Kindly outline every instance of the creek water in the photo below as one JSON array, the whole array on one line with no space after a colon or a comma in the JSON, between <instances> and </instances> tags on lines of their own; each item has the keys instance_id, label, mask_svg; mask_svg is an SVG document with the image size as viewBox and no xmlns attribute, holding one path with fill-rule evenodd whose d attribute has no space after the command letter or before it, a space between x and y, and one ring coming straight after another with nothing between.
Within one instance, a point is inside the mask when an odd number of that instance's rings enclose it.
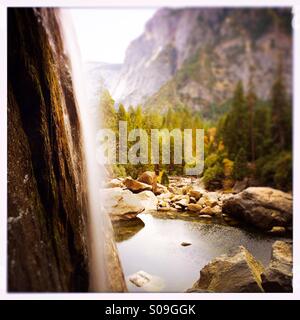
<instances>
[{"instance_id":1,"label":"creek water","mask_svg":"<svg viewBox=\"0 0 300 320\"><path fill-rule=\"evenodd\" d=\"M170 219L164 215L161 219L158 214L153 215L149 213L138 214L139 219L143 221L131 227L127 225L116 230L116 240L119 253L129 292L153 291L166 292L182 292L191 287L195 281L199 278L199 272L206 264L214 258L229 251L239 245L243 245L260 261L266 266L269 262L271 255L271 247L276 238L249 230L213 221L205 221L198 219L189 219L187 216L183 219ZM141 270L160 279L159 283L156 288L152 286L150 290L142 287L138 287L129 281L129 276ZM192 244L189 246L182 246L181 242L187 242Z\"/></svg>"}]
</instances>

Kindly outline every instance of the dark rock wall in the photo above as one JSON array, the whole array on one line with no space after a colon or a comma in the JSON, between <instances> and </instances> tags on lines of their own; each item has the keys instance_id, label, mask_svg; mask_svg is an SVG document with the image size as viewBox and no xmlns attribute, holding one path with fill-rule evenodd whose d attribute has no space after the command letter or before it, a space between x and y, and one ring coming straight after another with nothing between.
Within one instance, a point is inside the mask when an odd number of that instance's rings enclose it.
<instances>
[{"instance_id":1,"label":"dark rock wall","mask_svg":"<svg viewBox=\"0 0 300 320\"><path fill-rule=\"evenodd\" d=\"M87 211L87 203L84 164L82 153L79 116L73 93L68 60L64 54L62 41L55 9L29 9L8 9L8 290L13 292L40 291L87 291L89 286L88 276Z\"/></svg>"}]
</instances>

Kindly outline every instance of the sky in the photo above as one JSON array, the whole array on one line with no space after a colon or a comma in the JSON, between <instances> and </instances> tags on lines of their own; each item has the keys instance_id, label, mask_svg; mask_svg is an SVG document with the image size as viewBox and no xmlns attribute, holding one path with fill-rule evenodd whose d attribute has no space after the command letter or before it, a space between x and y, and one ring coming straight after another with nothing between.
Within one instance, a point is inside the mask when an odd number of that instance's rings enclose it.
<instances>
[{"instance_id":1,"label":"sky","mask_svg":"<svg viewBox=\"0 0 300 320\"><path fill-rule=\"evenodd\" d=\"M154 14L157 9L102 9L97 8L93 9L70 9L70 11L78 41L83 61L98 61L110 63L122 63L124 60L126 50L130 42L142 34L144 29L145 24Z\"/></svg>"}]
</instances>

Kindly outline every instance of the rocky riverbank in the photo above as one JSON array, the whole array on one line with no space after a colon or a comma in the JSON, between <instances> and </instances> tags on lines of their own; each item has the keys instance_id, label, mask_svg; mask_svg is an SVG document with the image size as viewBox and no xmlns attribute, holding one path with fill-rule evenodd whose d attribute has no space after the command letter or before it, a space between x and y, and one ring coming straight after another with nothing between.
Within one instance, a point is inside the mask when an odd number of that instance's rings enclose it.
<instances>
[{"instance_id":1,"label":"rocky riverbank","mask_svg":"<svg viewBox=\"0 0 300 320\"><path fill-rule=\"evenodd\" d=\"M194 284L192 288L187 290L187 292L227 292L231 293L254 292L292 292L292 244L284 241L277 241L273 243L272 252L272 256L268 267L265 269L261 262L255 259L251 253L243 246L238 247L228 254L222 255L214 259L201 270L199 280Z\"/></svg>"},{"instance_id":2,"label":"rocky riverbank","mask_svg":"<svg viewBox=\"0 0 300 320\"><path fill-rule=\"evenodd\" d=\"M151 211L157 215L162 215L166 214L170 217L176 217L181 214L186 214L197 215L204 219L218 218L225 222L230 222L236 220L262 231L276 235L286 235L291 233L292 229L292 195L278 190L266 187L250 187L236 194L226 192L222 191L210 192L204 189L200 179L195 178L177 177L171 177L169 185L165 186L158 183L155 173L151 172L145 172L136 180L129 178L119 178L108 181L105 188L100 191L106 195L105 207L109 213L113 222L131 219L136 217L140 213L146 211Z\"/></svg>"},{"instance_id":3,"label":"rocky riverbank","mask_svg":"<svg viewBox=\"0 0 300 320\"><path fill-rule=\"evenodd\" d=\"M168 186L160 185L154 172L145 172L136 180L129 178L119 178L108 181L102 192L108 196L105 206L110 215L118 242L131 237L146 225L137 217L141 212L150 213L155 217L165 219L177 219L207 223L225 224L249 227L257 230L257 233L266 233L274 237L271 260L269 265L264 265L252 255L250 247L239 246L230 251L215 258L202 268L200 272L200 277L187 292L292 292L292 242L286 239L292 234L292 195L278 190L266 187L249 187L237 193L230 193L222 191L210 192L204 189L199 178L171 177ZM144 283L152 284L152 276L142 277L137 273L128 279L138 287L144 287ZM277 236L284 236L287 241L275 241ZM183 248L194 244L189 242L181 242Z\"/></svg>"}]
</instances>

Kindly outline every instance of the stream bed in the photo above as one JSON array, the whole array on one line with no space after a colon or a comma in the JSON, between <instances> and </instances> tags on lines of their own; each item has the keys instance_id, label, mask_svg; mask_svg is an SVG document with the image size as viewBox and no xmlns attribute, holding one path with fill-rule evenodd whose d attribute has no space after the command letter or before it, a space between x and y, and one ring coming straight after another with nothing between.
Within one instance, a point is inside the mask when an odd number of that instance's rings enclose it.
<instances>
[{"instance_id":1,"label":"stream bed","mask_svg":"<svg viewBox=\"0 0 300 320\"><path fill-rule=\"evenodd\" d=\"M271 248L273 243L277 238L235 226L231 226L223 222L211 220L206 221L198 217L181 214L181 218L157 213L140 213L137 219L119 224L115 231L118 250L129 292L143 292L147 291L160 292L183 292L192 286L199 277L200 270L214 258L222 254L239 245L246 247L254 256L266 266L269 262L271 255ZM138 287L128 280L130 276L141 270L153 276L156 280L156 285L149 287ZM190 246L181 246L182 242L190 243Z\"/></svg>"}]
</instances>

